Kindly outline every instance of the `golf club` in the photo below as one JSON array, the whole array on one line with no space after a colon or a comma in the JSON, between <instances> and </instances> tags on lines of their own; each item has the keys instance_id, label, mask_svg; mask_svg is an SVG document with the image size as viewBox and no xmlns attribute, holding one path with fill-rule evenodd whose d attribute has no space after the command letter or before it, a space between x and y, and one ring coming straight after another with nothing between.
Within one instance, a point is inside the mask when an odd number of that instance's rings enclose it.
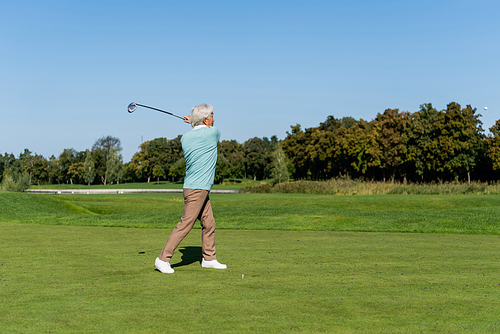
<instances>
[{"instance_id":1,"label":"golf club","mask_svg":"<svg viewBox=\"0 0 500 334\"><path fill-rule=\"evenodd\" d=\"M129 113L133 113L136 109L137 106L143 107L151 109L167 114L181 119L184 120L185 118L174 114L163 110L152 107L146 106L147 105L138 104L133 102L128 105L128 111Z\"/></svg>"}]
</instances>

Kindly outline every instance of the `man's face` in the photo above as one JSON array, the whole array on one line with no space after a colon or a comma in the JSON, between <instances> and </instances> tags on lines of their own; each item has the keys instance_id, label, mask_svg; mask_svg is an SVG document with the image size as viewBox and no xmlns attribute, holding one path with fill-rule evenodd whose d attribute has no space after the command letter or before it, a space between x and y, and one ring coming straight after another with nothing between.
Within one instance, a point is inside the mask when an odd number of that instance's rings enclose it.
<instances>
[{"instance_id":1,"label":"man's face","mask_svg":"<svg viewBox=\"0 0 500 334\"><path fill-rule=\"evenodd\" d=\"M209 127L212 127L213 126L215 121L214 122L213 111L208 119L206 118L203 119L203 124Z\"/></svg>"}]
</instances>

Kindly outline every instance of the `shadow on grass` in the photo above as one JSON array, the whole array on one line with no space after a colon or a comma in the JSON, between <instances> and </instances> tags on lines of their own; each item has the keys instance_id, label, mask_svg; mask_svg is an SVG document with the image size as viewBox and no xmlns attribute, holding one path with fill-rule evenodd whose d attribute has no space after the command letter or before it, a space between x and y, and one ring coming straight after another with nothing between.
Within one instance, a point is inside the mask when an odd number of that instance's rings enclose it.
<instances>
[{"instance_id":1,"label":"shadow on grass","mask_svg":"<svg viewBox=\"0 0 500 334\"><path fill-rule=\"evenodd\" d=\"M202 257L202 248L198 246L189 246L179 249L179 250L182 254L181 258L181 262L177 263L171 265L172 268L184 266L189 265L196 262L200 262Z\"/></svg>"}]
</instances>

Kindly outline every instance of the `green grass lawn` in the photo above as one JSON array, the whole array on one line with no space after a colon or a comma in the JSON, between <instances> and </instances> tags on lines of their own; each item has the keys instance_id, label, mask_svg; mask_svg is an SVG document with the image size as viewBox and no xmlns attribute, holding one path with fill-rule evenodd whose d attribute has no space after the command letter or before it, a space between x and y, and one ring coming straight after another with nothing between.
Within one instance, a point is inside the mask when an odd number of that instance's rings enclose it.
<instances>
[{"instance_id":1,"label":"green grass lawn","mask_svg":"<svg viewBox=\"0 0 500 334\"><path fill-rule=\"evenodd\" d=\"M387 195L353 196L287 194L211 194L211 199L218 229L271 230L361 231L381 232L457 233L476 234L500 234L500 195L456 195L452 196L436 195ZM42 195L0 192L0 221L12 221L43 224L89 226L168 228L173 228L180 218L183 205L182 194L124 194L102 195Z\"/></svg>"},{"instance_id":2,"label":"green grass lawn","mask_svg":"<svg viewBox=\"0 0 500 334\"><path fill-rule=\"evenodd\" d=\"M99 333L106 332L155 333L159 332L178 333L293 333L493 333L500 331L500 196L411 196L407 195L349 196L266 194L212 194L211 199L218 228L216 235L218 259L229 266L227 270L202 269L198 262L201 258L200 230L193 230L181 244L172 260L175 274L162 274L155 270L153 264L171 230L179 220L183 205L181 194L63 195L42 195L0 192L0 333Z\"/></svg>"},{"instance_id":3,"label":"green grass lawn","mask_svg":"<svg viewBox=\"0 0 500 334\"><path fill-rule=\"evenodd\" d=\"M217 232L218 258L229 266L227 270L202 269L198 263L201 253L199 246L200 231L194 231L183 241L172 261L176 274L161 274L154 269L153 263L168 235L168 230L66 226L51 226L9 223L0 223L0 299L0 333L97 333L103 332L158 333L244 332L369 333L479 333L500 332L500 237L488 235L416 234L295 231L247 231L221 230Z\"/></svg>"}]
</instances>

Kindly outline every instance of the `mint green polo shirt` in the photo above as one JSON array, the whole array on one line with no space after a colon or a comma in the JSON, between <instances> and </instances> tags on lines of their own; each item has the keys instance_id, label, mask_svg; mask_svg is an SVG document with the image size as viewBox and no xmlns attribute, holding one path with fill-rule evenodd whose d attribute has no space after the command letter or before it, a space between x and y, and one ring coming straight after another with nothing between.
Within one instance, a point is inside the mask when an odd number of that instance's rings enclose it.
<instances>
[{"instance_id":1,"label":"mint green polo shirt","mask_svg":"<svg viewBox=\"0 0 500 334\"><path fill-rule=\"evenodd\" d=\"M199 128L194 129L184 135L181 139L182 147L186 164L186 176L184 180L184 189L200 189L210 191L214 181L217 158L217 144L220 138L220 131L215 126L209 127L204 126Z\"/></svg>"}]
</instances>

